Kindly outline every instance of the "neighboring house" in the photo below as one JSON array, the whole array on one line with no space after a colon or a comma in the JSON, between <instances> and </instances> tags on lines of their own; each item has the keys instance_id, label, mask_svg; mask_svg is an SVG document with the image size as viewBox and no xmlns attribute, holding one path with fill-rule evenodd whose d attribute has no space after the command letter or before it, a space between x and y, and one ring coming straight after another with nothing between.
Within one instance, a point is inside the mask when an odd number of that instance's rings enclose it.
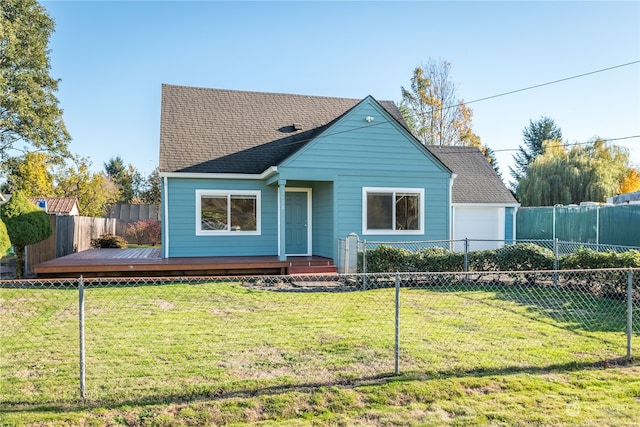
<instances>
[{"instance_id":1,"label":"neighboring house","mask_svg":"<svg viewBox=\"0 0 640 427\"><path fill-rule=\"evenodd\" d=\"M29 201L42 208L49 214L53 215L70 216L77 216L80 214L78 204L78 199L71 197L28 197Z\"/></svg>"},{"instance_id":2,"label":"neighboring house","mask_svg":"<svg viewBox=\"0 0 640 427\"><path fill-rule=\"evenodd\" d=\"M455 196L457 174L461 177L467 170L454 171L444 163L449 158L444 150L427 149L408 131L393 101L376 101L371 95L361 100L269 93L249 92L163 85L162 98L159 172L162 179L163 257L277 255L281 260L297 255L316 255L337 259L338 240L354 232L367 241L449 240L452 236L453 215L472 201ZM499 178L485 171L475 176L472 192L481 195L485 186L493 187ZM516 205L512 199L478 201L497 209L494 203ZM460 155L470 157L479 151L462 150ZM505 212L505 221L514 216ZM452 210L452 202L462 204ZM470 189L463 185L459 191Z\"/></svg>"},{"instance_id":3,"label":"neighboring house","mask_svg":"<svg viewBox=\"0 0 640 427\"><path fill-rule=\"evenodd\" d=\"M450 169L457 175L453 183L451 206L452 214L452 240L470 239L468 250L479 250L490 249L502 246L505 241L515 239L516 211L519 205L511 192L507 189L502 181L480 150L474 147L452 146L429 146L428 149ZM464 250L464 243L455 243L455 250Z\"/></svg>"}]
</instances>

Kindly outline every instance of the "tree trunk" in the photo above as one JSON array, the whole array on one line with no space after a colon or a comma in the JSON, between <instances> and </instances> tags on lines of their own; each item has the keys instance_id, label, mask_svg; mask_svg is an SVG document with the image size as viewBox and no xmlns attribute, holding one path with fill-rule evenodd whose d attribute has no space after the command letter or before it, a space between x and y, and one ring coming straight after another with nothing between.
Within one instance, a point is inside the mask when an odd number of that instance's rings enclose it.
<instances>
[{"instance_id":1,"label":"tree trunk","mask_svg":"<svg viewBox=\"0 0 640 427\"><path fill-rule=\"evenodd\" d=\"M19 279L23 278L24 273L25 259L25 246L18 245L14 245L14 247L16 258L16 268L15 266L16 274L16 278Z\"/></svg>"}]
</instances>

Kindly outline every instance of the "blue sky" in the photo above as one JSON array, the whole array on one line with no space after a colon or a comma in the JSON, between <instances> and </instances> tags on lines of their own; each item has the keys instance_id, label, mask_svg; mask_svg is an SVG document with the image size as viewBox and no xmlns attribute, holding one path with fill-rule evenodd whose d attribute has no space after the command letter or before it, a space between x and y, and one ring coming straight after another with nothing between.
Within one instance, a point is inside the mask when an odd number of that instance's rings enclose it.
<instances>
[{"instance_id":1,"label":"blue sky","mask_svg":"<svg viewBox=\"0 0 640 427\"><path fill-rule=\"evenodd\" d=\"M158 163L161 84L165 83L201 87L355 98L371 95L379 100L401 101L400 86L409 86L412 70L432 58L451 61L451 79L458 87L458 95L466 102L640 60L640 2L455 2L354 2L84 1L41 1L57 25L50 42L53 77L61 80L57 95L72 139L72 151L90 158L96 171L117 154L147 175ZM640 135L640 64L635 64L485 101L469 103L474 112L473 127L484 143L495 150L505 179L515 151L522 142L522 130L532 121L544 116L552 117L568 142L584 142L594 137L619 138ZM640 165L640 137L614 142L630 149L632 161Z\"/></svg>"}]
</instances>

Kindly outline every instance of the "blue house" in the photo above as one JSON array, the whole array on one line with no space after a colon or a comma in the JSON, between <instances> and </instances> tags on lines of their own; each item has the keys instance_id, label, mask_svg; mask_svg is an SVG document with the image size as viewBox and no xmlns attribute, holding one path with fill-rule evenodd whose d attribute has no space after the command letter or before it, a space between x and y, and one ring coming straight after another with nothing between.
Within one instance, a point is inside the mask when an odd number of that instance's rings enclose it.
<instances>
[{"instance_id":1,"label":"blue house","mask_svg":"<svg viewBox=\"0 0 640 427\"><path fill-rule=\"evenodd\" d=\"M369 96L361 100L285 94L250 92L163 85L162 97L159 171L162 179L163 257L242 256L272 255L284 261L289 256L313 255L337 259L338 239L355 232L363 239L371 241L448 240L453 237L453 185L457 174L441 159L446 153L428 149L415 139L405 125L395 104L390 101L378 101ZM516 202L480 154L488 169L506 193L501 201L486 201L491 207L505 210ZM502 231L513 227L503 222L514 216L502 214ZM481 193L482 183L476 181L474 191Z\"/></svg>"}]
</instances>

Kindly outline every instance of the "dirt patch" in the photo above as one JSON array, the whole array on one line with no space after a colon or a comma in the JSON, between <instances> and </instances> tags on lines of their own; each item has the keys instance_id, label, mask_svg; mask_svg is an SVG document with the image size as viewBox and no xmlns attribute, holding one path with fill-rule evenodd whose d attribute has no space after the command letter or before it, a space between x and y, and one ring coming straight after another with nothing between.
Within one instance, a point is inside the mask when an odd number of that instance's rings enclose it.
<instances>
[{"instance_id":1,"label":"dirt patch","mask_svg":"<svg viewBox=\"0 0 640 427\"><path fill-rule=\"evenodd\" d=\"M353 291L357 288L354 283L347 281L341 281L338 277L332 276L325 278L317 276L304 277L292 276L290 280L282 281L259 280L248 282L244 282L242 285L247 288L252 289L277 291L286 292L338 292Z\"/></svg>"},{"instance_id":2,"label":"dirt patch","mask_svg":"<svg viewBox=\"0 0 640 427\"><path fill-rule=\"evenodd\" d=\"M158 299L160 300L156 300L155 303L161 309L166 310L170 310L175 308L175 304L169 301L164 300L162 299Z\"/></svg>"}]
</instances>

